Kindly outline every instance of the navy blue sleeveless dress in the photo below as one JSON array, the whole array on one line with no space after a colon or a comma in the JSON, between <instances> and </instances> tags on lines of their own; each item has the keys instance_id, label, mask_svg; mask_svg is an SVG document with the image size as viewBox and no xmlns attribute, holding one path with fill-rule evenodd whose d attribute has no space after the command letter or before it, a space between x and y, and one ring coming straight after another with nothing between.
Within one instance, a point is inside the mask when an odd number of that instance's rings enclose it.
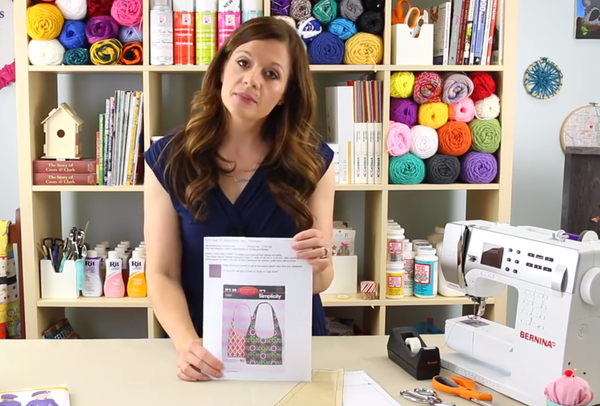
<instances>
[{"instance_id":1,"label":"navy blue sleeveless dress","mask_svg":"<svg viewBox=\"0 0 600 406\"><path fill-rule=\"evenodd\" d=\"M197 221L191 212L182 205L168 188L163 176L167 153L161 155L174 133L170 133L153 144L144 154L145 159L159 181L171 196L174 207L179 215L182 246L181 271L182 285L194 327L198 335L202 338L203 324L203 239L207 236L239 236L271 238L292 238L298 231L293 218L279 206L269 189L265 180L266 167L260 166L233 205L220 188L216 186L206 197L211 213L202 221ZM312 301L312 336L326 336L326 328L324 310L320 296L315 294ZM321 143L319 149L328 169L333 157L333 150L325 143Z\"/></svg>"}]
</instances>

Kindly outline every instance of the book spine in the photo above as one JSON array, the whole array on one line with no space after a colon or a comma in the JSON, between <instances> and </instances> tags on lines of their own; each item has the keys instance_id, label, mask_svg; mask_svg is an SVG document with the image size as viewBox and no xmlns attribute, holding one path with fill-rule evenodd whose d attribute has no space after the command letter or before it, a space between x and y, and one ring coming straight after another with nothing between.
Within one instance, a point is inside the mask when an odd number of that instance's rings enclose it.
<instances>
[{"instance_id":1,"label":"book spine","mask_svg":"<svg viewBox=\"0 0 600 406\"><path fill-rule=\"evenodd\" d=\"M66 161L42 160L35 160L33 163L33 173L76 173L87 174L96 173L96 160L88 159L90 160Z\"/></svg>"},{"instance_id":2,"label":"book spine","mask_svg":"<svg viewBox=\"0 0 600 406\"><path fill-rule=\"evenodd\" d=\"M94 171L91 173L73 173L69 174L55 173L34 173L33 178L33 184L36 185L97 185L97 177Z\"/></svg>"}]
</instances>

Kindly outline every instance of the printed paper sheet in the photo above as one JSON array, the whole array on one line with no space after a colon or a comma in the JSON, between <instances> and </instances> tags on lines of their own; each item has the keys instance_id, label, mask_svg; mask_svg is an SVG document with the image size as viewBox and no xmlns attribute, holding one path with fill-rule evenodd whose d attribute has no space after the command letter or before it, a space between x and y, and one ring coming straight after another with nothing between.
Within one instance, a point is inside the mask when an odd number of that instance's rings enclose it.
<instances>
[{"instance_id":1,"label":"printed paper sheet","mask_svg":"<svg viewBox=\"0 0 600 406\"><path fill-rule=\"evenodd\" d=\"M224 363L224 379L264 381L311 381L312 269L308 262L297 258L297 251L292 248L293 239L230 237L206 237L204 242L204 312L203 343L204 347Z\"/></svg>"}]
</instances>

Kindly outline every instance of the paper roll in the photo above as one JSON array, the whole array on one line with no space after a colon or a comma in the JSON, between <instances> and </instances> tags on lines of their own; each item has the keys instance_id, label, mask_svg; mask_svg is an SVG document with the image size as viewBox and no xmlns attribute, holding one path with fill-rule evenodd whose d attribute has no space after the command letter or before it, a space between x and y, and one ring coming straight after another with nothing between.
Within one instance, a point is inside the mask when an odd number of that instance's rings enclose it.
<instances>
[{"instance_id":1,"label":"paper roll","mask_svg":"<svg viewBox=\"0 0 600 406\"><path fill-rule=\"evenodd\" d=\"M421 343L418 337L410 337L405 340L405 343L409 348L412 354L417 354L418 352L421 348Z\"/></svg>"}]
</instances>

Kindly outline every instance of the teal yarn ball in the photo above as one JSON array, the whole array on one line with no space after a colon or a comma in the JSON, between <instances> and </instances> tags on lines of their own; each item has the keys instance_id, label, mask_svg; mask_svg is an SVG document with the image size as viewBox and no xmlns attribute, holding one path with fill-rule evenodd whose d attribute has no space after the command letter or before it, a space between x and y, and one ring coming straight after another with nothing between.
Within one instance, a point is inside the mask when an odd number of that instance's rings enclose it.
<instances>
[{"instance_id":1,"label":"teal yarn ball","mask_svg":"<svg viewBox=\"0 0 600 406\"><path fill-rule=\"evenodd\" d=\"M425 164L423 160L410 152L400 156L391 156L389 163L389 176L391 184L398 184L405 185L418 184L422 183L425 178L426 171L425 170Z\"/></svg>"}]
</instances>

